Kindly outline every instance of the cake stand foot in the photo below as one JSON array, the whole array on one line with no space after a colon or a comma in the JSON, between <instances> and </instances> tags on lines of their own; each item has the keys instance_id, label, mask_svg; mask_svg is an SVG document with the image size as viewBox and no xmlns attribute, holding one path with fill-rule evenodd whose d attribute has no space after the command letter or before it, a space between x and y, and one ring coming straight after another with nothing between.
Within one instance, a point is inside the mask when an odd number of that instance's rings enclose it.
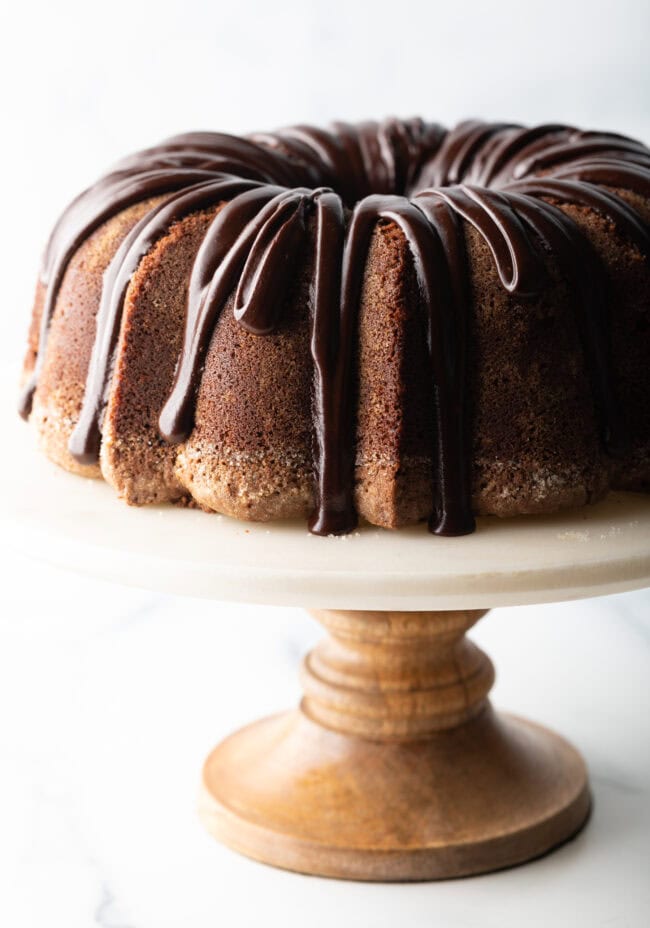
<instances>
[{"instance_id":1,"label":"cake stand foot","mask_svg":"<svg viewBox=\"0 0 650 928\"><path fill-rule=\"evenodd\" d=\"M331 632L304 661L302 678L305 694L299 709L259 721L229 737L212 752L204 767L200 809L206 828L226 845L257 860L299 872L350 879L388 881L441 879L491 871L536 858L575 835L589 817L590 797L585 764L579 754L559 736L530 722L494 712L486 697L495 677L489 659L464 636L467 629L485 613L474 611L412 613L319 611L314 614Z\"/></svg>"}]
</instances>

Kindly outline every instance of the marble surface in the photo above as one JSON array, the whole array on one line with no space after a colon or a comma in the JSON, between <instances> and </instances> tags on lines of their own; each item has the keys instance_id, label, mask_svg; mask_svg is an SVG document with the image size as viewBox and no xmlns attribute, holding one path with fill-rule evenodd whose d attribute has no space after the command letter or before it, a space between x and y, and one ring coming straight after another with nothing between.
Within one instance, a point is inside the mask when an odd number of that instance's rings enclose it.
<instances>
[{"instance_id":1,"label":"marble surface","mask_svg":"<svg viewBox=\"0 0 650 928\"><path fill-rule=\"evenodd\" d=\"M0 924L20 928L207 928L215 925L330 926L334 923L375 928L439 924L446 928L528 926L647 926L650 915L650 590L567 604L496 609L472 633L497 664L494 703L557 728L583 751L591 770L596 810L586 830L572 843L540 861L502 873L441 884L377 885L336 882L282 872L248 861L219 846L202 830L194 808L201 761L214 743L238 725L294 703L299 694L295 670L301 655L321 635L317 625L300 610L215 603L153 594L96 581L34 563L12 550L6 536L1 564L0 685Z\"/></svg>"}]
</instances>

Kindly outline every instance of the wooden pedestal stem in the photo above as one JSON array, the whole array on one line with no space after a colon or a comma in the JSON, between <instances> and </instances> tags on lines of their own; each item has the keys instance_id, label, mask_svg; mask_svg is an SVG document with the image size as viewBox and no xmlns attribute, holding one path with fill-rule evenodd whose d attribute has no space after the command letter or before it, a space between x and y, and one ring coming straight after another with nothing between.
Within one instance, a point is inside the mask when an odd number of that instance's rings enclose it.
<instances>
[{"instance_id":1,"label":"wooden pedestal stem","mask_svg":"<svg viewBox=\"0 0 650 928\"><path fill-rule=\"evenodd\" d=\"M201 797L201 816L208 829L230 847L266 863L307 873L364 880L411 880L453 877L502 868L539 856L574 835L587 819L590 803L586 770L580 755L560 737L532 723L493 712L487 696L495 676L488 658L464 634L485 612L362 612L325 610L312 613L330 633L305 659L301 674L304 696L300 708L256 723L232 735L212 752L205 764Z\"/></svg>"},{"instance_id":2,"label":"wooden pedestal stem","mask_svg":"<svg viewBox=\"0 0 650 928\"><path fill-rule=\"evenodd\" d=\"M303 712L316 722L336 731L373 740L411 740L464 723L481 711L494 680L493 667L488 657L465 637L465 633L486 611L424 612L353 612L324 610L311 613L329 630L329 635L306 657L302 667L301 680L305 694L302 704Z\"/></svg>"}]
</instances>

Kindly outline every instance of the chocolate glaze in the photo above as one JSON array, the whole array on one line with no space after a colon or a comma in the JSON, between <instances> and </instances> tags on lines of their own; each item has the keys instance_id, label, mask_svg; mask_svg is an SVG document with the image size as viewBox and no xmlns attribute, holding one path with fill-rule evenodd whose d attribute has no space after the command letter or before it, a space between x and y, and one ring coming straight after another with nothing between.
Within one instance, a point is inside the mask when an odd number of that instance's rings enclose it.
<instances>
[{"instance_id":1,"label":"chocolate glaze","mask_svg":"<svg viewBox=\"0 0 650 928\"><path fill-rule=\"evenodd\" d=\"M87 376L85 399L79 419L69 441L69 450L80 463L89 464L98 461L101 439L100 423L114 361L114 355L119 333L123 306L128 285L142 258L174 222L195 211L216 205L225 198L261 185L233 178L201 183L175 194L146 214L132 229L120 246L104 277L100 305L96 319L96 333Z\"/></svg>"},{"instance_id":2,"label":"chocolate glaze","mask_svg":"<svg viewBox=\"0 0 650 928\"><path fill-rule=\"evenodd\" d=\"M625 449L627 436L613 387L604 269L592 245L560 205L576 204L606 215L646 258L650 250L650 231L643 217L615 191L624 189L650 199L650 151L639 142L611 133L582 131L559 123L534 127L466 121L450 131L419 119L334 125L329 131L301 125L244 139L208 131L181 135L124 160L71 204L55 227L45 253L41 278L47 286L35 371L21 398L21 412L27 417L40 372L57 295L72 256L87 237L110 217L140 200L164 196L131 230L106 271L82 410L68 447L82 464L98 460L102 414L109 390L126 291L142 258L173 223L198 210L218 207L196 256L189 283L183 345L173 387L160 415L160 434L169 442L185 441L193 429L195 400L204 358L219 315L233 292L235 318L249 332L261 336L276 330L293 272L307 245L314 250L311 290L311 352L314 370L313 406L316 507L308 526L316 534L345 533L354 527L355 386L354 367L360 301L371 238L378 223L394 223L402 230L411 255L423 313L430 371L430 397L436 420L431 531L447 536L473 531L466 377L470 286L463 222L471 224L489 247L503 288L524 298L540 293L548 282L550 254L575 294L576 321L584 350L604 447L613 455Z\"/></svg>"}]
</instances>

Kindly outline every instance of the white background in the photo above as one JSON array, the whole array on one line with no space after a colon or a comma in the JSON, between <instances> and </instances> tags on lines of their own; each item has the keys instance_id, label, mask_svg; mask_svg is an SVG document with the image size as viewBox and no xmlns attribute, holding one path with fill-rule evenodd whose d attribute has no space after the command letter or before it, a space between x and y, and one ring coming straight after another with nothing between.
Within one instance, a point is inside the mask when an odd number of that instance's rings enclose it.
<instances>
[{"instance_id":1,"label":"white background","mask_svg":"<svg viewBox=\"0 0 650 928\"><path fill-rule=\"evenodd\" d=\"M650 69L648 59L650 4L645 0L445 0L276 0L160 0L156 2L72 0L34 3L4 0L0 5L0 94L3 221L0 225L0 252L3 256L3 299L10 330L0 346L0 362L13 357L24 332L24 319L42 244L57 214L78 191L121 155L180 131L202 128L242 132L297 122L418 114L449 124L469 116L536 122L563 120L587 127L615 129L650 141Z\"/></svg>"},{"instance_id":2,"label":"white background","mask_svg":"<svg viewBox=\"0 0 650 928\"><path fill-rule=\"evenodd\" d=\"M209 605L115 588L48 570L9 552L0 564L0 924L13 928L181 928L226 925L444 925L647 926L650 901L645 881L650 854L648 685L650 662L649 596L638 594L571 606L496 612L476 634L502 670L495 701L561 729L586 753L594 776L596 816L582 839L547 860L508 874L440 886L374 887L327 883L278 873L236 858L203 835L193 816L193 790L201 759L213 742L234 726L296 699L295 667L300 654L317 633L299 612ZM0 105L2 321L0 367L12 369L21 353L40 250L56 214L78 190L120 155L179 131L202 128L239 132L298 122L420 114L449 123L470 115L527 121L561 120L622 131L650 141L650 4L645 0L456 2L302 0L298 2L74 2L4 3L0 8Z\"/></svg>"}]
</instances>

